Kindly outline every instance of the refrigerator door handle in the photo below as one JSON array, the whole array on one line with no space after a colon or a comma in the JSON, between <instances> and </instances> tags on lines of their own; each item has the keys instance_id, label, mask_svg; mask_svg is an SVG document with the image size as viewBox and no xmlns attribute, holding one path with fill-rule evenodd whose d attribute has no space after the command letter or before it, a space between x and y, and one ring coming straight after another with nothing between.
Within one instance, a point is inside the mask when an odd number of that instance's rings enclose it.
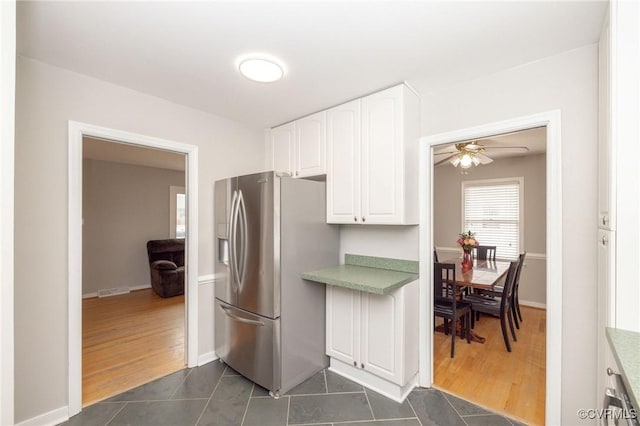
<instances>
[{"instance_id":1,"label":"refrigerator door handle","mask_svg":"<svg viewBox=\"0 0 640 426\"><path fill-rule=\"evenodd\" d=\"M265 326L265 323L261 321L244 318L236 315L231 312L230 313L230 308L224 306L220 306L221 308L227 316L239 322L254 325L261 326Z\"/></svg>"},{"instance_id":2,"label":"refrigerator door handle","mask_svg":"<svg viewBox=\"0 0 640 426\"><path fill-rule=\"evenodd\" d=\"M230 223L229 240L229 264L232 286L236 291L238 290L237 275L238 275L237 268L237 243L236 238L237 218L238 196L238 192L234 190L232 198L229 222Z\"/></svg>"},{"instance_id":3,"label":"refrigerator door handle","mask_svg":"<svg viewBox=\"0 0 640 426\"><path fill-rule=\"evenodd\" d=\"M246 207L242 191L239 189L238 205L237 214L241 220L240 230L241 238L241 252L239 266L238 285L240 289L244 283L246 272L248 252L248 225Z\"/></svg>"}]
</instances>

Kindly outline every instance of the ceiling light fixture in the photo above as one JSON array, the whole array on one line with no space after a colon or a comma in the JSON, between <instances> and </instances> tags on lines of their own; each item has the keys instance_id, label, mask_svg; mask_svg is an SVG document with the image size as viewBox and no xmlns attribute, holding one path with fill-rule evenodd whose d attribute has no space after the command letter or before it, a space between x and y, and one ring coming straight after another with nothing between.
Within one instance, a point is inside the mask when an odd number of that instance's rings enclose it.
<instances>
[{"instance_id":1,"label":"ceiling light fixture","mask_svg":"<svg viewBox=\"0 0 640 426\"><path fill-rule=\"evenodd\" d=\"M242 75L253 81L265 83L275 82L281 79L284 75L284 69L275 59L261 55L259 56L248 56L244 57L238 61L238 69Z\"/></svg>"}]
</instances>

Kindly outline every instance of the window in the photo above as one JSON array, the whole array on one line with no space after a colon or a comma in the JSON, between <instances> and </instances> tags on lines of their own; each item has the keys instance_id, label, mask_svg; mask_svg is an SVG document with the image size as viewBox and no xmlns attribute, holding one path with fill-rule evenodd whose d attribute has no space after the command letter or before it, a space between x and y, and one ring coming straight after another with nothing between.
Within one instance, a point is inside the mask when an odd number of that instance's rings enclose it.
<instances>
[{"instance_id":1,"label":"window","mask_svg":"<svg viewBox=\"0 0 640 426\"><path fill-rule=\"evenodd\" d=\"M496 257L508 259L516 259L520 251L522 230L522 209L523 177L518 178L498 179L475 181L466 181L462 183L463 198L462 203L463 230L470 230L476 233L476 237L481 245L496 245Z\"/></svg>"},{"instance_id":2,"label":"window","mask_svg":"<svg viewBox=\"0 0 640 426\"><path fill-rule=\"evenodd\" d=\"M186 204L185 187L170 186L170 238L186 238Z\"/></svg>"}]
</instances>

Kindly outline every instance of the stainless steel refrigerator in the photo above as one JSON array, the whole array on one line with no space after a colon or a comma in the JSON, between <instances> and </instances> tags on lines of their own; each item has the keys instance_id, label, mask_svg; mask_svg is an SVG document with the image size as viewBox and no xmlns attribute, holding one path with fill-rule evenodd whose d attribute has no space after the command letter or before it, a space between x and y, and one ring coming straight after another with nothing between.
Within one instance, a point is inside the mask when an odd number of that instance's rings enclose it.
<instances>
[{"instance_id":1,"label":"stainless steel refrigerator","mask_svg":"<svg viewBox=\"0 0 640 426\"><path fill-rule=\"evenodd\" d=\"M325 285L302 280L300 276L302 272L338 265L339 229L326 223L325 186L322 182L278 176L274 171L221 180L215 183L215 232L216 236L215 289L215 349L218 356L234 370L276 395L283 394L326 366L329 361L325 355Z\"/></svg>"}]
</instances>

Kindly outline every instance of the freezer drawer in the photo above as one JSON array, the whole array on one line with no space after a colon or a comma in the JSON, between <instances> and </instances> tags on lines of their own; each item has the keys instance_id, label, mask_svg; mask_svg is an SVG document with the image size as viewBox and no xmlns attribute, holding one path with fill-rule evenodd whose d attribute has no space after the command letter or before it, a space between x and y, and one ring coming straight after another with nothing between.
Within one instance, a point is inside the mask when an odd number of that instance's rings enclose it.
<instances>
[{"instance_id":1,"label":"freezer drawer","mask_svg":"<svg viewBox=\"0 0 640 426\"><path fill-rule=\"evenodd\" d=\"M216 299L215 316L215 349L218 356L233 369L254 382L271 391L278 391L281 386L280 323L280 319L269 319L240 309Z\"/></svg>"}]
</instances>

